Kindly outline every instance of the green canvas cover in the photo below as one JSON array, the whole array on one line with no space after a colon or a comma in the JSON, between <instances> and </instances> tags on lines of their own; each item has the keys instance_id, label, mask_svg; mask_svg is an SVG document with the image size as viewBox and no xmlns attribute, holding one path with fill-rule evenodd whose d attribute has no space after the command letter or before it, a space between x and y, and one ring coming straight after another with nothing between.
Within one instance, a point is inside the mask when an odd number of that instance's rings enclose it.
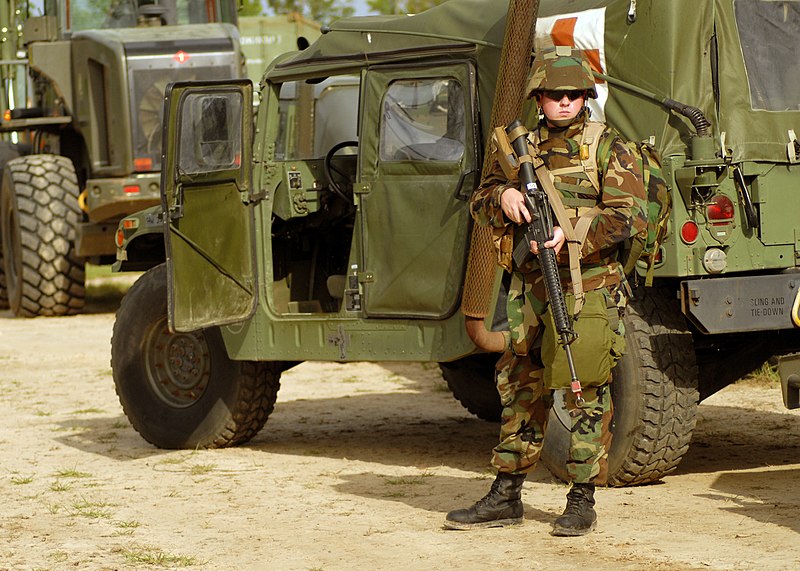
<instances>
[{"instance_id":1,"label":"green canvas cover","mask_svg":"<svg viewBox=\"0 0 800 571\"><path fill-rule=\"evenodd\" d=\"M684 154L694 129L689 120L663 108L658 102L665 97L698 108L711 123L711 134L726 145L734 161L749 160L788 162L789 130L800 133L800 63L792 54L799 42L798 0L651 0L632 3L628 0L541 0L537 28L537 48L556 43L571 45L591 52L598 71L633 86L633 90L601 82L598 88L607 90L607 95L598 99L595 113L630 139L643 140L654 136L657 149L664 155ZM507 3L488 0L452 0L417 15L349 18L336 21L309 49L278 58L267 75L275 81L301 74L309 78L322 73L355 72L368 64L419 59L423 57L458 58L469 52L477 62L481 117L486 134L508 7ZM754 78L764 61L771 61L782 79L770 84L770 89L786 91L778 100L785 110L753 108ZM744 22L758 13L760 26L737 25L736 15ZM628 15L635 3L635 20L631 22ZM746 69L745 54L754 57ZM742 33L748 42L743 53ZM754 42L760 46L760 54L755 54Z\"/></svg>"}]
</instances>

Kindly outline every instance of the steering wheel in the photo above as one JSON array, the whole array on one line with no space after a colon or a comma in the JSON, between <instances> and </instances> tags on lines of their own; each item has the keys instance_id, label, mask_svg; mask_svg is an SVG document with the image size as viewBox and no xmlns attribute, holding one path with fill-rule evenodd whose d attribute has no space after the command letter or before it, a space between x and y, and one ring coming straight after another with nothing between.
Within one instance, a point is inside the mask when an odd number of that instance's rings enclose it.
<instances>
[{"instance_id":1,"label":"steering wheel","mask_svg":"<svg viewBox=\"0 0 800 571\"><path fill-rule=\"evenodd\" d=\"M345 148L352 147L356 148L358 145L358 141L342 141L333 146L327 153L324 159L323 168L328 181L330 190L347 202L351 202L352 198L344 191L341 185L346 185L351 188L355 181L350 174L332 164L332 159L336 153ZM341 180L339 182L335 181L337 177Z\"/></svg>"}]
</instances>

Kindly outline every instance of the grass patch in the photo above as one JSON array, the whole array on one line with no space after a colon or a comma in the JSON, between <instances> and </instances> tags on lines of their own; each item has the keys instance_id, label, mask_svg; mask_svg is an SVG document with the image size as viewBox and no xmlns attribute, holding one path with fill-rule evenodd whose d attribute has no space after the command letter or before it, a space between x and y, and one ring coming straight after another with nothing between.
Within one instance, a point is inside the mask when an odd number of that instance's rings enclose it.
<instances>
[{"instance_id":1,"label":"grass patch","mask_svg":"<svg viewBox=\"0 0 800 571\"><path fill-rule=\"evenodd\" d=\"M107 509L113 505L106 502L91 502L84 499L80 501L72 504L72 514L95 519L110 519L112 515L110 509Z\"/></svg>"},{"instance_id":2,"label":"grass patch","mask_svg":"<svg viewBox=\"0 0 800 571\"><path fill-rule=\"evenodd\" d=\"M68 414L74 415L95 414L101 414L105 412L101 409L95 408L87 408L85 409L81 409L74 411Z\"/></svg>"},{"instance_id":3,"label":"grass patch","mask_svg":"<svg viewBox=\"0 0 800 571\"><path fill-rule=\"evenodd\" d=\"M111 266L97 266L90 264L86 264L86 297L90 299L95 303L118 303L142 272L126 272L116 273L111 271Z\"/></svg>"},{"instance_id":4,"label":"grass patch","mask_svg":"<svg viewBox=\"0 0 800 571\"><path fill-rule=\"evenodd\" d=\"M138 521L132 520L126 521L120 521L115 523L117 530L112 534L115 536L129 536L133 534L137 528L141 525Z\"/></svg>"},{"instance_id":5,"label":"grass patch","mask_svg":"<svg viewBox=\"0 0 800 571\"><path fill-rule=\"evenodd\" d=\"M92 474L85 472L81 472L74 468L70 469L61 469L53 475L58 478L76 478L74 479L83 478L87 478L92 477Z\"/></svg>"},{"instance_id":6,"label":"grass patch","mask_svg":"<svg viewBox=\"0 0 800 571\"><path fill-rule=\"evenodd\" d=\"M777 371L769 362L764 362L760 368L743 377L743 378L738 381L739 383L751 386L770 387L775 387L780 385L780 377Z\"/></svg>"},{"instance_id":7,"label":"grass patch","mask_svg":"<svg viewBox=\"0 0 800 571\"><path fill-rule=\"evenodd\" d=\"M13 476L11 479L12 484L17 485L25 485L31 483L34 479L34 475L28 476Z\"/></svg>"},{"instance_id":8,"label":"grass patch","mask_svg":"<svg viewBox=\"0 0 800 571\"><path fill-rule=\"evenodd\" d=\"M171 554L154 547L136 547L129 549L123 548L120 552L127 563L136 564L165 567L188 567L198 564L198 560L194 557L188 556Z\"/></svg>"},{"instance_id":9,"label":"grass patch","mask_svg":"<svg viewBox=\"0 0 800 571\"><path fill-rule=\"evenodd\" d=\"M71 489L70 485L65 483L60 480L56 479L50 486L50 490L54 492L65 492Z\"/></svg>"},{"instance_id":10,"label":"grass patch","mask_svg":"<svg viewBox=\"0 0 800 571\"><path fill-rule=\"evenodd\" d=\"M198 464L191 466L190 470L190 474L194 476L203 475L213 472L216 468L216 464L210 463L212 464Z\"/></svg>"}]
</instances>

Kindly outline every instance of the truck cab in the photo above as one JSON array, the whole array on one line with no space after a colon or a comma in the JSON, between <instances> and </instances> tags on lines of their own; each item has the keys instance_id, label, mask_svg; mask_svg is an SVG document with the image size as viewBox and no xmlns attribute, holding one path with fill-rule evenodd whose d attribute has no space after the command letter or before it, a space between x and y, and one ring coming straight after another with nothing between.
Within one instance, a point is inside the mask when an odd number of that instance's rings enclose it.
<instances>
[{"instance_id":1,"label":"truck cab","mask_svg":"<svg viewBox=\"0 0 800 571\"><path fill-rule=\"evenodd\" d=\"M2 12L2 69L5 79L0 100L5 115L0 124L0 166L4 174L0 219L2 259L0 266L0 306L19 316L79 314L84 304L84 263L113 263L116 250L114 237L119 219L160 202L162 102L167 83L178 80L210 80L240 78L245 74L237 27L237 5L231 0L170 0L158 3L142 0L104 0L100 2L47 0L42 7L10 1ZM31 203L34 187L48 195Z\"/></svg>"}]
</instances>

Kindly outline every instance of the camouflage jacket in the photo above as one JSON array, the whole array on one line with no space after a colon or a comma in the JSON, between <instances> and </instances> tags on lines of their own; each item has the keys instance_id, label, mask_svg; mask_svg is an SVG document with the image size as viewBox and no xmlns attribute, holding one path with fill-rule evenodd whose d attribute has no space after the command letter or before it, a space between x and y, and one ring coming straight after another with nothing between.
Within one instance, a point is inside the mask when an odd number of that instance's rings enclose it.
<instances>
[{"instance_id":1,"label":"camouflage jacket","mask_svg":"<svg viewBox=\"0 0 800 571\"><path fill-rule=\"evenodd\" d=\"M618 282L622 276L622 270L617 260L619 251L624 242L638 232L646 230L647 218L646 194L641 173L631 146L609 127L605 127L601 135L596 158L601 191L596 190L586 175L578 169L570 173L552 175L555 186L560 192L574 226L581 211L596 205L601 210L592 220L581 251L581 271L585 291ZM491 156L492 164L488 175L471 199L470 210L477 223L494 227L495 234L515 232L515 225L505 217L500 204L500 197L507 188L519 188L519 182L507 180L495 156ZM554 171L579 167L581 137L586 118L584 114L565 129L550 129L542 122L530 136L539 140L539 153L549 171ZM562 282L566 287L570 283L567 248L565 246L559 255ZM538 270L538 263L534 257L524 268L513 268L526 273Z\"/></svg>"}]
</instances>

